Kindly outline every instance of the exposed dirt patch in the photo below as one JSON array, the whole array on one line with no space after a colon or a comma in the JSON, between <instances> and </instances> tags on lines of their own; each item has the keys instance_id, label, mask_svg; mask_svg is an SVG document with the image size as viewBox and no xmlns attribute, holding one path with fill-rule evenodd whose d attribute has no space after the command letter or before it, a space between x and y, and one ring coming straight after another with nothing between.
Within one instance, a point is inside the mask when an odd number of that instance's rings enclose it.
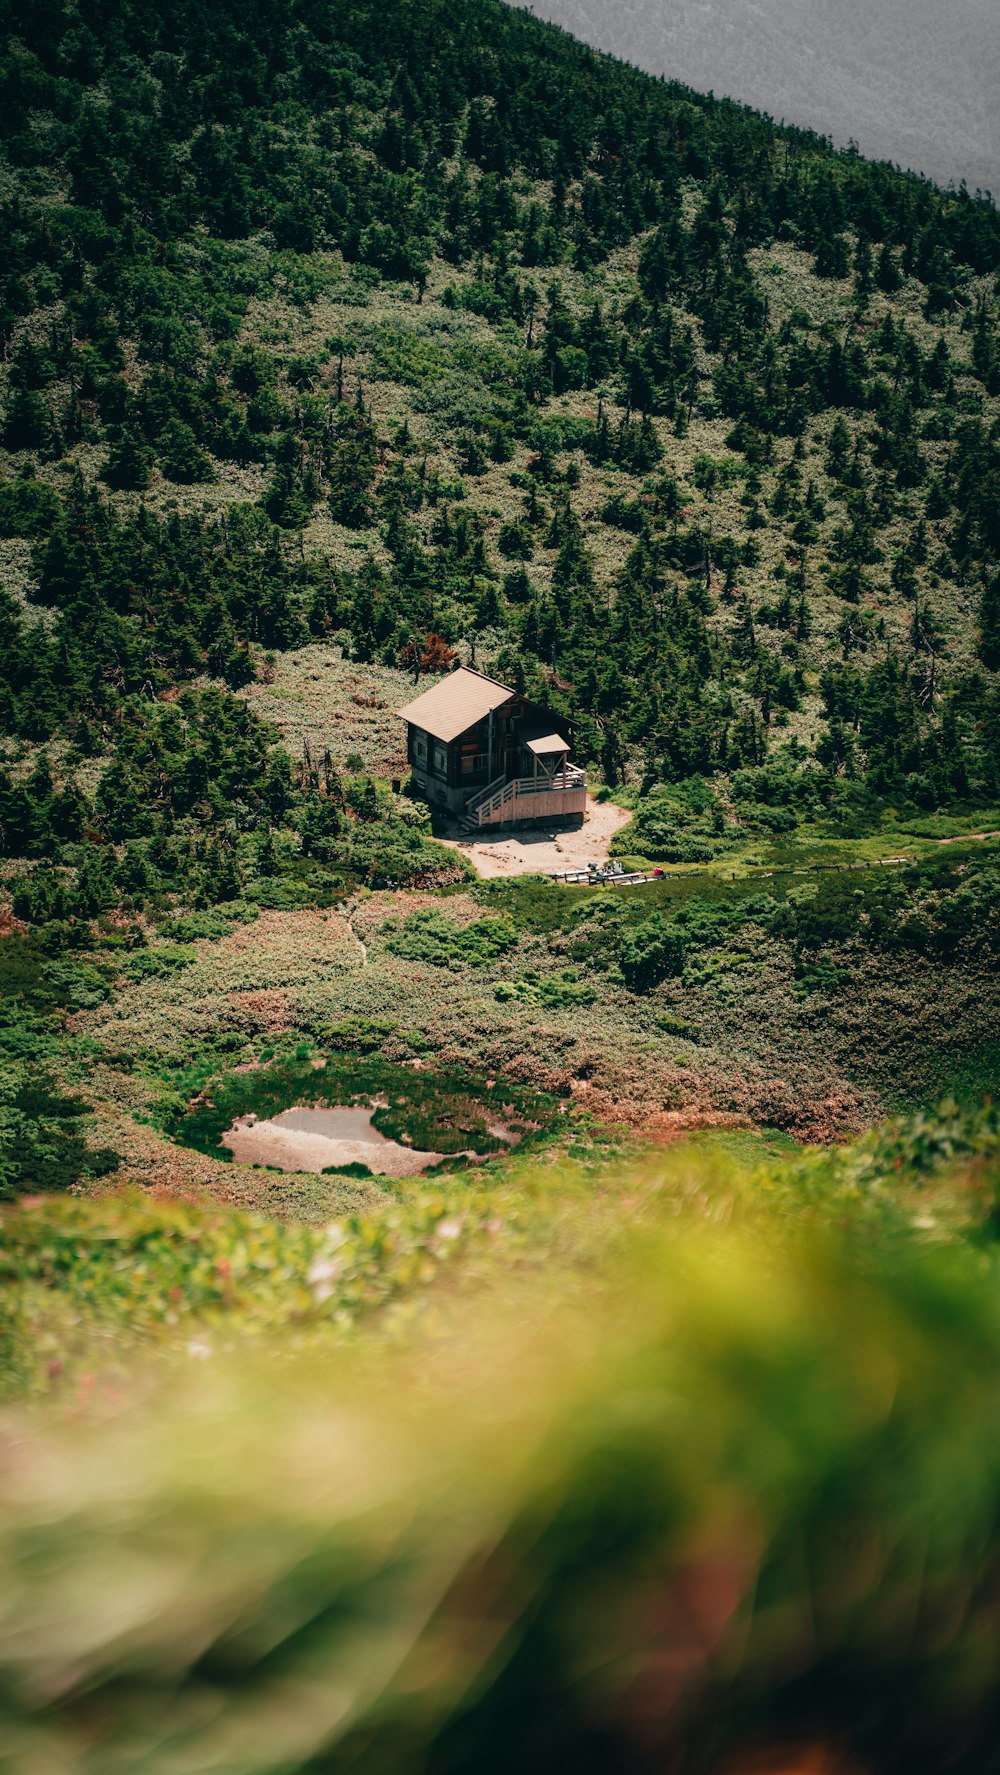
<instances>
[{"instance_id":1,"label":"exposed dirt patch","mask_svg":"<svg viewBox=\"0 0 1000 1775\"><path fill-rule=\"evenodd\" d=\"M532 873L551 874L582 869L592 862L605 862L609 859L611 841L633 817L628 811L609 801L602 802L589 795L583 827L562 832L540 827L538 831L522 831L515 836L477 839L446 839L442 841L465 855L482 878L492 878Z\"/></svg>"}]
</instances>

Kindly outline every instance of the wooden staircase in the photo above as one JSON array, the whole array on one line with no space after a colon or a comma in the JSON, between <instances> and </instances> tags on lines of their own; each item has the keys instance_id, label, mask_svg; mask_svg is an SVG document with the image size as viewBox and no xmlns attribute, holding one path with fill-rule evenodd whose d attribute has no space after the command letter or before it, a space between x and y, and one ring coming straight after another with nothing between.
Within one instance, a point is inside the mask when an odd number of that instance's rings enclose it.
<instances>
[{"instance_id":1,"label":"wooden staircase","mask_svg":"<svg viewBox=\"0 0 1000 1775\"><path fill-rule=\"evenodd\" d=\"M471 834L480 831L479 809L493 800L494 796L505 786L506 778L502 775L494 779L486 788L476 791L467 801L465 813L458 822L462 831Z\"/></svg>"}]
</instances>

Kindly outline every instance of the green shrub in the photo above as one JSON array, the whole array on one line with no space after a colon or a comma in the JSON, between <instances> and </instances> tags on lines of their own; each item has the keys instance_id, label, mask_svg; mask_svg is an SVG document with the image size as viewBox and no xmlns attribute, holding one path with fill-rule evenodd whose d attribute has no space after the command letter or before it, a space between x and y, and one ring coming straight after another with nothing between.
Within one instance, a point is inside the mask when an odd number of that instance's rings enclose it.
<instances>
[{"instance_id":1,"label":"green shrub","mask_svg":"<svg viewBox=\"0 0 1000 1775\"><path fill-rule=\"evenodd\" d=\"M16 481L0 483L0 537L25 537L33 539L47 535L60 512L61 502L52 489L32 476L23 476Z\"/></svg>"},{"instance_id":2,"label":"green shrub","mask_svg":"<svg viewBox=\"0 0 1000 1775\"><path fill-rule=\"evenodd\" d=\"M90 1150L84 1130L89 1107L82 1099L65 1094L33 1058L30 1063L18 1062L7 1056L0 1070L0 1200L9 1200L21 1194L65 1192L86 1176L100 1177L117 1168L119 1156L109 1149Z\"/></svg>"},{"instance_id":3,"label":"green shrub","mask_svg":"<svg viewBox=\"0 0 1000 1775\"><path fill-rule=\"evenodd\" d=\"M612 840L612 852L622 860L626 853L654 862L683 863L707 862L726 848L725 823L714 789L701 778L692 778L682 783L654 786L642 795L626 794L625 798L635 810L633 821Z\"/></svg>"},{"instance_id":4,"label":"green shrub","mask_svg":"<svg viewBox=\"0 0 1000 1775\"><path fill-rule=\"evenodd\" d=\"M315 870L307 877L283 876L271 877L250 883L245 890L246 899L256 908L280 910L292 910L308 906L323 906L332 904L344 894L344 878L332 872Z\"/></svg>"},{"instance_id":5,"label":"green shrub","mask_svg":"<svg viewBox=\"0 0 1000 1775\"><path fill-rule=\"evenodd\" d=\"M25 1015L43 1017L57 1010L73 1011L92 1007L108 997L111 987L105 973L92 964L63 954L51 955L34 934L23 936L13 933L0 938L0 1024L7 1018Z\"/></svg>"},{"instance_id":6,"label":"green shrub","mask_svg":"<svg viewBox=\"0 0 1000 1775\"><path fill-rule=\"evenodd\" d=\"M122 964L122 971L132 980L163 978L194 963L197 959L197 951L189 944L176 942L158 944L154 947L139 950L125 958Z\"/></svg>"},{"instance_id":7,"label":"green shrub","mask_svg":"<svg viewBox=\"0 0 1000 1775\"><path fill-rule=\"evenodd\" d=\"M495 989L495 995L500 1002L515 1001L539 1005L551 1009L593 1004L597 996L596 988L588 981L580 979L574 970L569 969L556 973L527 973L514 980L500 982Z\"/></svg>"},{"instance_id":8,"label":"green shrub","mask_svg":"<svg viewBox=\"0 0 1000 1775\"><path fill-rule=\"evenodd\" d=\"M751 830L774 836L784 835L796 830L799 820L795 810L787 806L771 806L761 803L741 803L739 808L740 822Z\"/></svg>"},{"instance_id":9,"label":"green shrub","mask_svg":"<svg viewBox=\"0 0 1000 1775\"><path fill-rule=\"evenodd\" d=\"M853 980L852 970L836 963L830 957L820 954L808 963L800 962L796 969L794 989L799 996L808 997L815 994L830 996L842 992Z\"/></svg>"},{"instance_id":10,"label":"green shrub","mask_svg":"<svg viewBox=\"0 0 1000 1775\"><path fill-rule=\"evenodd\" d=\"M656 912L640 924L624 933L618 952L619 965L626 985L633 992L645 994L667 977L679 976L683 971L687 947L683 936L674 923L663 914Z\"/></svg>"},{"instance_id":11,"label":"green shrub","mask_svg":"<svg viewBox=\"0 0 1000 1775\"><path fill-rule=\"evenodd\" d=\"M168 920L161 928L163 935L175 943L186 945L198 940L216 940L228 934L232 930L233 920L219 910L201 910L190 912Z\"/></svg>"},{"instance_id":12,"label":"green shrub","mask_svg":"<svg viewBox=\"0 0 1000 1775\"><path fill-rule=\"evenodd\" d=\"M506 916L483 918L462 926L432 909L422 909L410 914L399 926L389 923L384 927L386 946L393 953L410 960L426 962L435 966L448 967L461 965L479 967L492 965L518 941L518 932Z\"/></svg>"},{"instance_id":13,"label":"green shrub","mask_svg":"<svg viewBox=\"0 0 1000 1775\"><path fill-rule=\"evenodd\" d=\"M671 1036L697 1043L698 1039L698 1031L686 1020L672 1013L665 1012L657 1015L655 1019L656 1025L662 1032Z\"/></svg>"},{"instance_id":14,"label":"green shrub","mask_svg":"<svg viewBox=\"0 0 1000 1775\"><path fill-rule=\"evenodd\" d=\"M382 822L359 824L352 828L346 852L347 866L367 885L374 888L442 885L465 878L471 871L465 859L401 821L395 826L387 826Z\"/></svg>"},{"instance_id":15,"label":"green shrub","mask_svg":"<svg viewBox=\"0 0 1000 1775\"><path fill-rule=\"evenodd\" d=\"M971 1158L996 1160L1000 1152L1000 1108L991 1100L974 1110L961 1110L952 1099L946 1099L931 1112L891 1120L865 1136L853 1150L854 1161L867 1178L876 1179L902 1171L923 1177L946 1166Z\"/></svg>"}]
</instances>

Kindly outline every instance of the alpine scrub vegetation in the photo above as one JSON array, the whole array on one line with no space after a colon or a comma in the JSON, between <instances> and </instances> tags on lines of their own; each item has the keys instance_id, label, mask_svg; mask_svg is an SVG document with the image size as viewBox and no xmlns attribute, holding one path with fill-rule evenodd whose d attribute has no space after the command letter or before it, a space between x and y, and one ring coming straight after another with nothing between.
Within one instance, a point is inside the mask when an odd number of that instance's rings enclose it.
<instances>
[{"instance_id":1,"label":"alpine scrub vegetation","mask_svg":"<svg viewBox=\"0 0 1000 1775\"><path fill-rule=\"evenodd\" d=\"M1000 227L992 206L833 152L815 139L600 59L558 33L487 1L466 5L264 9L250 45L238 12L119 6L116 26L58 6L40 23L10 16L2 54L9 182L0 324L5 343L0 501L6 566L0 705L11 760L0 778L0 845L8 856L52 863L16 887L19 918L65 921L174 894L201 904L238 900L250 882L264 903L293 904L357 880L376 886L447 879L449 866L397 803L343 791L344 754L285 758L274 733L232 702L274 682L277 659L333 636L357 660L437 671L460 649L486 648L495 668L573 721L578 754L613 783L625 777L648 792L710 778L733 784L738 820L775 833L815 813L863 819L891 801L924 809L996 800L997 779L996 272ZM636 823L637 852L656 861L698 861L725 849L726 813L708 831L675 830L651 810Z\"/></svg>"},{"instance_id":2,"label":"alpine scrub vegetation","mask_svg":"<svg viewBox=\"0 0 1000 1775\"><path fill-rule=\"evenodd\" d=\"M205 13L117 1L110 14L66 5L0 15L5 160L0 281L0 906L58 959L96 953L114 981L151 977L185 958L137 954L180 913L230 918L344 903L358 890L456 885L468 872L407 795L395 716L414 678L471 658L571 722L576 756L635 812L616 852L669 869L775 861L843 837L894 836L920 818L994 830L1000 801L999 220L992 204L834 151L815 137L637 73L492 0L258 8L252 29L230 1ZM740 960L696 969L690 942L650 930L610 946L625 991L650 999L681 979L702 1004L656 1011L731 1052L748 1034L718 1021L739 999ZM909 1005L952 1004L969 1047L981 1040L961 945L900 984ZM491 1003L557 1011L585 1007L591 982L535 983L538 958L511 956ZM860 970L795 939L800 996L849 1008ZM476 958L427 914L419 943L404 923L414 967L471 969ZM852 1035L865 1071L872 1030L862 1012ZM383 1017L379 1003L358 1003L326 1017Z\"/></svg>"},{"instance_id":3,"label":"alpine scrub vegetation","mask_svg":"<svg viewBox=\"0 0 1000 1775\"><path fill-rule=\"evenodd\" d=\"M517 942L518 933L514 924L504 916L480 918L462 925L431 909L411 913L401 924L384 927L386 946L392 953L413 961L424 961L436 966L490 966Z\"/></svg>"}]
</instances>

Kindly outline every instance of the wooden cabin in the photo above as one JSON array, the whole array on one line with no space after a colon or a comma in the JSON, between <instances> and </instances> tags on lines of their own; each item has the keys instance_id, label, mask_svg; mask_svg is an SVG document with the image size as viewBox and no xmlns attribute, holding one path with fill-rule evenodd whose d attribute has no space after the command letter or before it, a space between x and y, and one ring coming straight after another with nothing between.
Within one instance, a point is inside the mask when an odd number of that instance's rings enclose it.
<instances>
[{"instance_id":1,"label":"wooden cabin","mask_svg":"<svg viewBox=\"0 0 1000 1775\"><path fill-rule=\"evenodd\" d=\"M431 806L451 816L469 831L538 821L583 820L586 804L585 774L569 761L571 747L567 724L501 683L464 666L448 674L399 712L408 729L408 759L414 782Z\"/></svg>"}]
</instances>

